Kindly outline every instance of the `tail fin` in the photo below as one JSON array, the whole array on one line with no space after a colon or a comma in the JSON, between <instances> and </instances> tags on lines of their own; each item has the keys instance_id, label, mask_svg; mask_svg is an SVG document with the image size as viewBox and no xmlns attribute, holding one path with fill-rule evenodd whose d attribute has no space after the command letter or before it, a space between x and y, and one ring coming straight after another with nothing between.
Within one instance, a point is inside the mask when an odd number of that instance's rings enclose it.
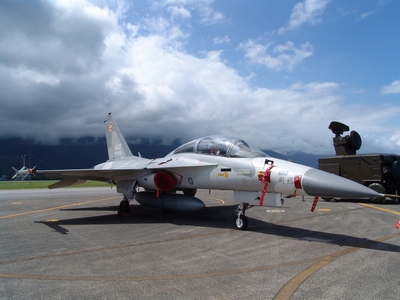
<instances>
[{"instance_id":1,"label":"tail fin","mask_svg":"<svg viewBox=\"0 0 400 300\"><path fill-rule=\"evenodd\" d=\"M110 112L106 118L104 122L106 126L105 133L106 131L106 136L109 158L110 160L114 159L123 158L129 156L133 156L127 144Z\"/></svg>"}]
</instances>

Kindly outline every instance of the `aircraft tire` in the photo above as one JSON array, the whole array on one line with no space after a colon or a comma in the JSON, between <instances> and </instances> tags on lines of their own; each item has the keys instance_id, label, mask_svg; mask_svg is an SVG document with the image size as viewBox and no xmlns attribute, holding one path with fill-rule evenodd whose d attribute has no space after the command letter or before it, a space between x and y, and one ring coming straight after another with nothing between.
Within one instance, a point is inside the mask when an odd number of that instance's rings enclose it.
<instances>
[{"instance_id":1,"label":"aircraft tire","mask_svg":"<svg viewBox=\"0 0 400 300\"><path fill-rule=\"evenodd\" d=\"M123 200L120 202L119 211L121 214L125 214L130 213L130 208L129 201L125 200Z\"/></svg>"},{"instance_id":2,"label":"aircraft tire","mask_svg":"<svg viewBox=\"0 0 400 300\"><path fill-rule=\"evenodd\" d=\"M240 216L236 218L235 223L237 229L240 230L246 230L248 226L248 220L246 216L244 215L240 215Z\"/></svg>"}]
</instances>

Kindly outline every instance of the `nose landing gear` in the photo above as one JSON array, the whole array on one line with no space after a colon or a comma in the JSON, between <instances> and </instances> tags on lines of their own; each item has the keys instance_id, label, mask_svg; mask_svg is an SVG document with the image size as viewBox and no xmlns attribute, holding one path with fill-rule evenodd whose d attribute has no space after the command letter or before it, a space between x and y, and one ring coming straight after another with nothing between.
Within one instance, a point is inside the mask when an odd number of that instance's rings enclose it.
<instances>
[{"instance_id":1,"label":"nose landing gear","mask_svg":"<svg viewBox=\"0 0 400 300\"><path fill-rule=\"evenodd\" d=\"M248 219L245 215L245 213L246 209L250 208L250 204L246 203L243 202L239 204L237 210L236 208L237 216L237 217L235 221L236 228L239 230L246 230L248 226Z\"/></svg>"}]
</instances>

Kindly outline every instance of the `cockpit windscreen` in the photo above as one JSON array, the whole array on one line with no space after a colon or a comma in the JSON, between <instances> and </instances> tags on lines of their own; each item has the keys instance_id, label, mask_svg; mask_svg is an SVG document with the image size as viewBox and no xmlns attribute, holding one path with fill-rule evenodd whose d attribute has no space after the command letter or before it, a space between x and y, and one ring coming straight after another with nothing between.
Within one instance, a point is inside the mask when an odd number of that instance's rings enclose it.
<instances>
[{"instance_id":1,"label":"cockpit windscreen","mask_svg":"<svg viewBox=\"0 0 400 300\"><path fill-rule=\"evenodd\" d=\"M260 150L250 145L244 141L233 137L223 136L210 136L198 139L197 139L187 143L179 147L166 156L181 153L195 153L209 155L214 155L226 157L244 158L261 157L266 157L266 154Z\"/></svg>"}]
</instances>

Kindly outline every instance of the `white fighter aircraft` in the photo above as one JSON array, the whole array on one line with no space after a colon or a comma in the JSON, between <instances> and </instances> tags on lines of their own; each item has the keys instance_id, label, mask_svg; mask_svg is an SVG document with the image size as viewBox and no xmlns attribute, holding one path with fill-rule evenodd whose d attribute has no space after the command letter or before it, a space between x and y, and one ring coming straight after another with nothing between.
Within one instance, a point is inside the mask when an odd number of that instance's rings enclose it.
<instances>
[{"instance_id":1,"label":"white fighter aircraft","mask_svg":"<svg viewBox=\"0 0 400 300\"><path fill-rule=\"evenodd\" d=\"M235 221L236 227L241 230L245 230L249 223L244 212L252 205L264 206L268 203L280 203L282 196L314 196L313 211L319 197L360 198L385 196L362 185L338 176L303 165L270 157L261 151L240 139L224 136L210 136L194 140L179 147L163 158L149 159L133 156L110 112L105 121L107 143L109 160L90 169L36 171L49 177L64 178L48 188L55 188L68 186L88 180L94 180L108 182L116 185L117 192L123 194L123 199L120 204L119 213L124 214L130 214L130 206L129 201L135 200L143 205L171 211L195 211L205 207L204 203L195 196L197 189L233 190L235 201L239 202ZM138 187L145 189L139 192Z\"/></svg>"},{"instance_id":2,"label":"white fighter aircraft","mask_svg":"<svg viewBox=\"0 0 400 300\"><path fill-rule=\"evenodd\" d=\"M14 167L11 168L15 171L15 175L11 178L13 179L17 179L21 178L21 180L24 180L27 176L32 175L34 175L36 171L36 166L32 168L27 168L25 165L25 155L22 156L23 162L23 167L19 170Z\"/></svg>"}]
</instances>

